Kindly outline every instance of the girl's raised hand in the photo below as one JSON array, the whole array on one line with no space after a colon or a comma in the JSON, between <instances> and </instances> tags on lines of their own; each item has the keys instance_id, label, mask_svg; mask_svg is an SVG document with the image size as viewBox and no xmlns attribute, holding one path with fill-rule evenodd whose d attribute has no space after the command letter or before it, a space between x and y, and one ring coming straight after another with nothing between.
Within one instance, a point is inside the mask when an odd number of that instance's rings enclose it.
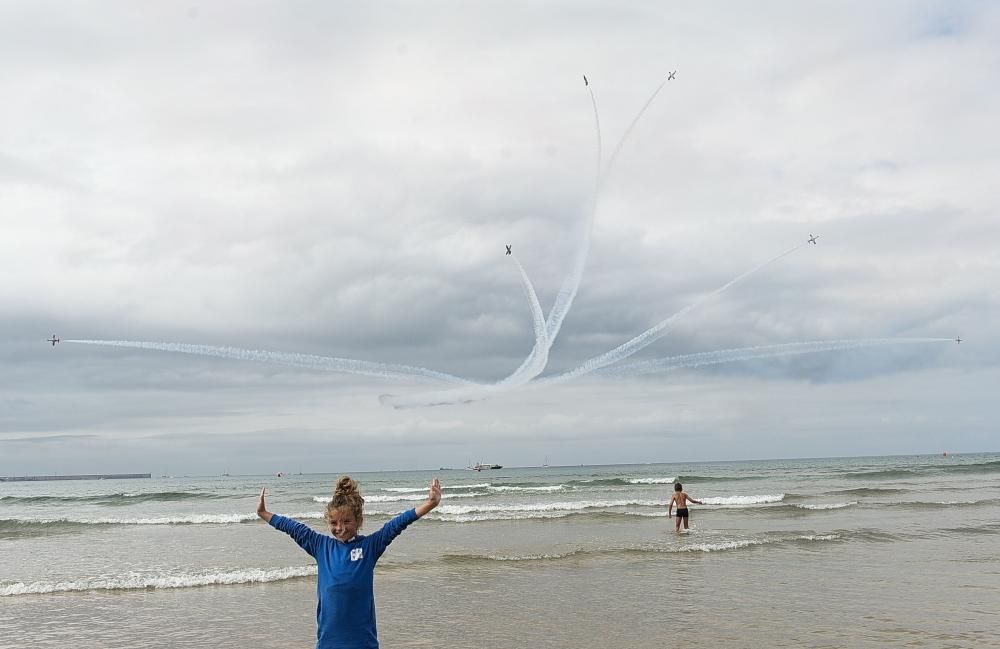
<instances>
[{"instance_id":1,"label":"girl's raised hand","mask_svg":"<svg viewBox=\"0 0 1000 649\"><path fill-rule=\"evenodd\" d=\"M428 499L433 505L435 507L440 503L441 497L441 487L439 479L436 476L432 481L430 487Z\"/></svg>"},{"instance_id":2,"label":"girl's raised hand","mask_svg":"<svg viewBox=\"0 0 1000 649\"><path fill-rule=\"evenodd\" d=\"M435 508L439 503L441 499L441 488L439 480L436 476L431 483L427 500L416 508L415 511L418 518L422 517Z\"/></svg>"},{"instance_id":3,"label":"girl's raised hand","mask_svg":"<svg viewBox=\"0 0 1000 649\"><path fill-rule=\"evenodd\" d=\"M259 517L268 522L270 522L272 514L266 510L265 500L266 488L262 487L260 494L256 513Z\"/></svg>"}]
</instances>

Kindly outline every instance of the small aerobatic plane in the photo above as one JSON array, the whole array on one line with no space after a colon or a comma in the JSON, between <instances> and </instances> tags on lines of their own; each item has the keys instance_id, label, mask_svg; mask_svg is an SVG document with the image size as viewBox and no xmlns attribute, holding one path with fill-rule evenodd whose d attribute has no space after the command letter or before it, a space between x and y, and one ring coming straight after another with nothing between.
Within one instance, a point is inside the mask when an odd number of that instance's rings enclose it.
<instances>
[{"instance_id":1,"label":"small aerobatic plane","mask_svg":"<svg viewBox=\"0 0 1000 649\"><path fill-rule=\"evenodd\" d=\"M506 244L506 255L511 255L512 253L512 244Z\"/></svg>"},{"instance_id":2,"label":"small aerobatic plane","mask_svg":"<svg viewBox=\"0 0 1000 649\"><path fill-rule=\"evenodd\" d=\"M959 344L963 341L959 335L957 338L956 336L955 342Z\"/></svg>"},{"instance_id":3,"label":"small aerobatic plane","mask_svg":"<svg viewBox=\"0 0 1000 649\"><path fill-rule=\"evenodd\" d=\"M583 75L583 79L585 84L585 86L589 86L589 83L587 79L586 75Z\"/></svg>"},{"instance_id":4,"label":"small aerobatic plane","mask_svg":"<svg viewBox=\"0 0 1000 649\"><path fill-rule=\"evenodd\" d=\"M46 342L51 342L51 343L53 347L57 344L56 343L60 342L60 339L53 334L51 339L47 339Z\"/></svg>"},{"instance_id":5,"label":"small aerobatic plane","mask_svg":"<svg viewBox=\"0 0 1000 649\"><path fill-rule=\"evenodd\" d=\"M817 240L819 236L820 235L814 235L810 234L808 242L817 245Z\"/></svg>"},{"instance_id":6,"label":"small aerobatic plane","mask_svg":"<svg viewBox=\"0 0 1000 649\"><path fill-rule=\"evenodd\" d=\"M674 79L676 74L676 69L675 71L669 72L668 75L668 81Z\"/></svg>"}]
</instances>

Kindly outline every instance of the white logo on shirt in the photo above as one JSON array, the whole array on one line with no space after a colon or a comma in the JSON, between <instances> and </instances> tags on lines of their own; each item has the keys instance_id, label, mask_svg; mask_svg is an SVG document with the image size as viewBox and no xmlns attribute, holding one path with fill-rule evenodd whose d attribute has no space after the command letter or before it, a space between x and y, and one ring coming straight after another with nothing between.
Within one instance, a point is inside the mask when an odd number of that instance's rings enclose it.
<instances>
[{"instance_id":1,"label":"white logo on shirt","mask_svg":"<svg viewBox=\"0 0 1000 649\"><path fill-rule=\"evenodd\" d=\"M363 548L359 547L351 550L350 557L351 561L357 561L363 559Z\"/></svg>"}]
</instances>

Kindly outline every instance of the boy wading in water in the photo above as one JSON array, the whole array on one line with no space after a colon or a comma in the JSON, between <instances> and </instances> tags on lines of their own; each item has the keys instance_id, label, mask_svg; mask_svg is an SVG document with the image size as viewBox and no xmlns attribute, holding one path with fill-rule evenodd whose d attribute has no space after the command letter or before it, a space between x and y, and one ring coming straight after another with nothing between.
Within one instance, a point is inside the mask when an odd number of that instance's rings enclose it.
<instances>
[{"instance_id":1,"label":"boy wading in water","mask_svg":"<svg viewBox=\"0 0 1000 649\"><path fill-rule=\"evenodd\" d=\"M432 480L427 500L416 508L405 511L386 523L376 532L368 536L357 534L363 523L363 500L357 482L348 476L342 476L337 483L333 497L327 505L325 515L332 537L318 533L302 523L267 511L265 503L265 488L261 490L257 511L258 516L277 529L286 533L303 549L316 560L318 568L317 597L317 649L347 648L352 649L378 649L373 582L375 564L395 537L409 525L435 508L441 500L441 487L437 477Z\"/></svg>"},{"instance_id":2,"label":"boy wading in water","mask_svg":"<svg viewBox=\"0 0 1000 649\"><path fill-rule=\"evenodd\" d=\"M692 498L683 491L683 485L678 482L674 484L674 492L671 498L668 510L668 517L672 515L673 510L675 503L677 506L677 513L675 521L675 532L680 532L680 526L683 519L684 529L688 531L689 521L689 511L687 507L687 502L691 502L699 504L703 504L703 502Z\"/></svg>"}]
</instances>

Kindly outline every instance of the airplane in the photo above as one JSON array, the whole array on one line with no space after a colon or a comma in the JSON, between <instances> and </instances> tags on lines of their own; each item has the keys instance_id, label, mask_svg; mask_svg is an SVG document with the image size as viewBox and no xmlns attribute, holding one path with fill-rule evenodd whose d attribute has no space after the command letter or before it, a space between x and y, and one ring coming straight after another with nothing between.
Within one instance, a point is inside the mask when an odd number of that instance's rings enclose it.
<instances>
[{"instance_id":1,"label":"airplane","mask_svg":"<svg viewBox=\"0 0 1000 649\"><path fill-rule=\"evenodd\" d=\"M511 255L512 253L512 244L506 244L506 255Z\"/></svg>"},{"instance_id":2,"label":"airplane","mask_svg":"<svg viewBox=\"0 0 1000 649\"><path fill-rule=\"evenodd\" d=\"M819 236L820 235L814 235L810 234L808 242L817 245L817 240Z\"/></svg>"},{"instance_id":3,"label":"airplane","mask_svg":"<svg viewBox=\"0 0 1000 649\"><path fill-rule=\"evenodd\" d=\"M585 86L589 86L589 83L587 79L586 75L583 75L583 79L585 84Z\"/></svg>"},{"instance_id":4,"label":"airplane","mask_svg":"<svg viewBox=\"0 0 1000 649\"><path fill-rule=\"evenodd\" d=\"M674 79L676 74L676 69L675 71L669 72L668 75L668 81Z\"/></svg>"},{"instance_id":5,"label":"airplane","mask_svg":"<svg viewBox=\"0 0 1000 649\"><path fill-rule=\"evenodd\" d=\"M959 335L957 338L956 336L955 342L959 344L963 341Z\"/></svg>"},{"instance_id":6,"label":"airplane","mask_svg":"<svg viewBox=\"0 0 1000 649\"><path fill-rule=\"evenodd\" d=\"M55 334L54 333L51 339L47 339L46 342L51 342L51 343L53 347L57 344L56 343L60 342L60 339L55 336Z\"/></svg>"}]
</instances>

